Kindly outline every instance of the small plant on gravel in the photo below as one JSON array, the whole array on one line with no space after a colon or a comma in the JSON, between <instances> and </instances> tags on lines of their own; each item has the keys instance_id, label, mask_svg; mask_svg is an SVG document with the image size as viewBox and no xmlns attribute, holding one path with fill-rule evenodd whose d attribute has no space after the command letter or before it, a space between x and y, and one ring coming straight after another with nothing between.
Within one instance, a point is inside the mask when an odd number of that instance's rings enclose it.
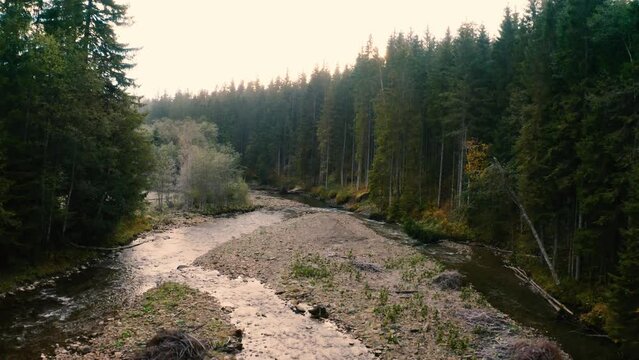
<instances>
[{"instance_id":1,"label":"small plant on gravel","mask_svg":"<svg viewBox=\"0 0 639 360\"><path fill-rule=\"evenodd\" d=\"M115 348L122 348L125 344L127 339L131 338L133 336L133 332L132 331L127 329L128 330L124 330L116 340L115 346L117 347Z\"/></svg>"},{"instance_id":2,"label":"small plant on gravel","mask_svg":"<svg viewBox=\"0 0 639 360\"><path fill-rule=\"evenodd\" d=\"M423 304L420 309L420 314L423 320L426 320L428 317L429 311L429 307L425 304Z\"/></svg>"},{"instance_id":3,"label":"small plant on gravel","mask_svg":"<svg viewBox=\"0 0 639 360\"><path fill-rule=\"evenodd\" d=\"M387 304L389 299L389 293L388 289L384 288L379 292L378 302L379 306L383 306Z\"/></svg>"},{"instance_id":4,"label":"small plant on gravel","mask_svg":"<svg viewBox=\"0 0 639 360\"><path fill-rule=\"evenodd\" d=\"M304 258L297 258L292 265L292 273L293 277L297 278L320 279L324 279L332 276L329 265L329 262L318 255L314 255Z\"/></svg>"},{"instance_id":5,"label":"small plant on gravel","mask_svg":"<svg viewBox=\"0 0 639 360\"><path fill-rule=\"evenodd\" d=\"M409 268L402 271L401 276L402 280L406 282L412 282L416 279L417 275L415 269L413 268Z\"/></svg>"},{"instance_id":6,"label":"small plant on gravel","mask_svg":"<svg viewBox=\"0 0 639 360\"><path fill-rule=\"evenodd\" d=\"M194 291L186 286L181 284L171 282L167 282L156 288L146 293L142 306L142 312L149 314L161 308L172 309L174 308L191 293L191 295Z\"/></svg>"},{"instance_id":7,"label":"small plant on gravel","mask_svg":"<svg viewBox=\"0 0 639 360\"><path fill-rule=\"evenodd\" d=\"M473 329L473 334L480 336L485 336L489 334L490 332L485 327L478 325L476 325Z\"/></svg>"},{"instance_id":8,"label":"small plant on gravel","mask_svg":"<svg viewBox=\"0 0 639 360\"><path fill-rule=\"evenodd\" d=\"M385 261L384 267L389 270L413 268L423 263L428 259L425 255L421 254L417 254L415 255L402 257L390 259Z\"/></svg>"},{"instance_id":9,"label":"small plant on gravel","mask_svg":"<svg viewBox=\"0 0 639 360\"><path fill-rule=\"evenodd\" d=\"M386 341L390 344L399 344L399 338L392 332L388 332L386 335Z\"/></svg>"},{"instance_id":10,"label":"small plant on gravel","mask_svg":"<svg viewBox=\"0 0 639 360\"><path fill-rule=\"evenodd\" d=\"M466 302L470 302L472 300L473 296L473 290L471 286L469 285L468 285L461 288L460 296L462 300Z\"/></svg>"},{"instance_id":11,"label":"small plant on gravel","mask_svg":"<svg viewBox=\"0 0 639 360\"><path fill-rule=\"evenodd\" d=\"M415 293L410 301L410 306L416 316L420 316L422 320L428 319L429 309L428 305L424 303L424 296L420 293Z\"/></svg>"},{"instance_id":12,"label":"small plant on gravel","mask_svg":"<svg viewBox=\"0 0 639 360\"><path fill-rule=\"evenodd\" d=\"M480 305L485 305L487 302L485 298L479 293L470 285L468 285L461 288L461 290L460 295L461 299L467 303L472 303L482 306Z\"/></svg>"},{"instance_id":13,"label":"small plant on gravel","mask_svg":"<svg viewBox=\"0 0 639 360\"><path fill-rule=\"evenodd\" d=\"M372 298L372 290L368 282L365 282L364 287L364 294L367 300L373 299Z\"/></svg>"},{"instance_id":14,"label":"small plant on gravel","mask_svg":"<svg viewBox=\"0 0 639 360\"><path fill-rule=\"evenodd\" d=\"M463 355L469 347L469 341L466 337L462 335L460 329L456 325L451 322L445 321L437 324L436 329L436 341L441 344L445 344L454 354L459 355Z\"/></svg>"},{"instance_id":15,"label":"small plant on gravel","mask_svg":"<svg viewBox=\"0 0 639 360\"><path fill-rule=\"evenodd\" d=\"M378 302L377 306L372 310L376 315L380 316L383 322L384 327L397 322L404 309L401 304L389 304L389 293L388 289L384 288L379 292Z\"/></svg>"},{"instance_id":16,"label":"small plant on gravel","mask_svg":"<svg viewBox=\"0 0 639 360\"><path fill-rule=\"evenodd\" d=\"M392 304L388 305L381 305L374 308L373 312L377 315L381 317L383 322L383 326L388 326L388 325L396 323L403 311L403 307L399 304Z\"/></svg>"},{"instance_id":17,"label":"small plant on gravel","mask_svg":"<svg viewBox=\"0 0 639 360\"><path fill-rule=\"evenodd\" d=\"M362 278L361 272L360 271L356 271L355 274L355 279L357 282L361 282Z\"/></svg>"}]
</instances>

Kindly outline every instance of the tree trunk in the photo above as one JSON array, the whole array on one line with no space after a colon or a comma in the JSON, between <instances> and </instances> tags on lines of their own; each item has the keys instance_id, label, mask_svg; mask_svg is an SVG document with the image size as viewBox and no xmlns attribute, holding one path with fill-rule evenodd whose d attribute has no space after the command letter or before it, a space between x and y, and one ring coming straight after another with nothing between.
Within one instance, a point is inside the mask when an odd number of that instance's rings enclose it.
<instances>
[{"instance_id":1,"label":"tree trunk","mask_svg":"<svg viewBox=\"0 0 639 360\"><path fill-rule=\"evenodd\" d=\"M355 161L355 155L356 157L355 150L355 137L356 135L354 130L353 133L351 150L351 171L350 182L352 187L354 181Z\"/></svg>"},{"instance_id":2,"label":"tree trunk","mask_svg":"<svg viewBox=\"0 0 639 360\"><path fill-rule=\"evenodd\" d=\"M325 187L328 188L329 169L330 157L330 141L328 141L327 146L326 164L325 183Z\"/></svg>"},{"instance_id":3,"label":"tree trunk","mask_svg":"<svg viewBox=\"0 0 639 360\"><path fill-rule=\"evenodd\" d=\"M443 131L442 133L442 138L440 150L440 160L439 175L438 186L437 207L441 207L442 184L443 171L444 149L444 140Z\"/></svg>"},{"instance_id":4,"label":"tree trunk","mask_svg":"<svg viewBox=\"0 0 639 360\"><path fill-rule=\"evenodd\" d=\"M347 126L346 119L344 120L343 133L343 139L342 154L341 158L340 175L340 184L343 188L345 184L344 174L345 160L346 149L347 135Z\"/></svg>"},{"instance_id":5,"label":"tree trunk","mask_svg":"<svg viewBox=\"0 0 639 360\"><path fill-rule=\"evenodd\" d=\"M67 200L65 206L65 213L63 222L62 233L62 241L64 241L68 222L69 208L74 187L75 180L76 160L74 155L74 160L72 168L71 181L70 187L67 196Z\"/></svg>"},{"instance_id":6,"label":"tree trunk","mask_svg":"<svg viewBox=\"0 0 639 360\"><path fill-rule=\"evenodd\" d=\"M369 175L371 163L371 154L372 148L371 150L372 144L372 118L369 113L368 120L368 140L367 153L366 166L366 170L365 183L367 189L369 185Z\"/></svg>"},{"instance_id":7,"label":"tree trunk","mask_svg":"<svg viewBox=\"0 0 639 360\"><path fill-rule=\"evenodd\" d=\"M505 171L497 159L493 157L495 166L498 168L502 175L504 182L504 187L509 195L511 199L520 210L532 233L534 237L537 242L539 249L542 254L543 258L547 265L550 271L554 281L558 286L560 283L559 279L555 270L550 260L546 251L542 240L539 236L535 228L524 207L514 192L510 187L507 182L506 175Z\"/></svg>"},{"instance_id":8,"label":"tree trunk","mask_svg":"<svg viewBox=\"0 0 639 360\"><path fill-rule=\"evenodd\" d=\"M465 151L465 146L467 129L464 124L464 126L460 144L460 155L459 159L458 180L458 187L457 191L458 203L458 207L461 207L462 203L462 196L464 171Z\"/></svg>"}]
</instances>

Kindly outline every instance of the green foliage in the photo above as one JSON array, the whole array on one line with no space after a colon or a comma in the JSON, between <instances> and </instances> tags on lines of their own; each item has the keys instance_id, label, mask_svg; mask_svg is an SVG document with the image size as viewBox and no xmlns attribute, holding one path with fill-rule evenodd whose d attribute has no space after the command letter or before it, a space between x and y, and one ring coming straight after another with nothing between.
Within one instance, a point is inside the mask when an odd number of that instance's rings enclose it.
<instances>
[{"instance_id":1,"label":"green foliage","mask_svg":"<svg viewBox=\"0 0 639 360\"><path fill-rule=\"evenodd\" d=\"M435 326L435 336L437 343L444 344L456 355L464 355L468 349L470 344L469 339L464 336L458 326L451 322L447 321L438 321Z\"/></svg>"},{"instance_id":2,"label":"green foliage","mask_svg":"<svg viewBox=\"0 0 639 360\"><path fill-rule=\"evenodd\" d=\"M406 218L402 225L402 229L410 236L420 241L428 243L436 242L440 240L466 240L470 238L469 229L462 223L447 220L447 217L442 217L441 212L428 212L422 221L416 221L411 218Z\"/></svg>"},{"instance_id":3,"label":"green foliage","mask_svg":"<svg viewBox=\"0 0 639 360\"><path fill-rule=\"evenodd\" d=\"M155 158L156 168L152 178L152 188L157 193L158 208L162 209L164 205L174 206L179 204L188 208L194 208L203 213L212 214L233 209L241 210L249 208L248 199L248 187L242 178L242 170L239 165L239 155L228 146L221 145L217 142L219 130L215 124L206 122L197 122L190 119L176 121L164 119L147 126L155 144Z\"/></svg>"},{"instance_id":4,"label":"green foliage","mask_svg":"<svg viewBox=\"0 0 639 360\"><path fill-rule=\"evenodd\" d=\"M170 310L178 306L186 297L195 291L184 285L171 282L167 282L156 288L146 292L144 296L144 299L141 304L143 312L148 313L160 311L163 309Z\"/></svg>"},{"instance_id":5,"label":"green foliage","mask_svg":"<svg viewBox=\"0 0 639 360\"><path fill-rule=\"evenodd\" d=\"M630 181L632 188L630 198L626 203L624 209L629 218L629 228L624 234L625 245L620 254L618 273L614 278L609 294L610 310L612 314L612 320L606 324L606 329L615 337L624 341L624 346L629 353L636 353L639 349L639 341L636 336L639 332L639 278L636 274L639 274L639 166L635 165L632 170Z\"/></svg>"},{"instance_id":6,"label":"green foliage","mask_svg":"<svg viewBox=\"0 0 639 360\"><path fill-rule=\"evenodd\" d=\"M293 262L291 272L293 277L298 278L316 279L319 280L329 278L332 276L329 262L319 255L314 255L303 258L298 258Z\"/></svg>"},{"instance_id":7,"label":"green foliage","mask_svg":"<svg viewBox=\"0 0 639 360\"><path fill-rule=\"evenodd\" d=\"M402 227L404 231L407 234L412 237L423 242L430 243L445 239L451 238L446 234L434 224L424 223L419 223L411 219L407 219L403 224Z\"/></svg>"},{"instance_id":8,"label":"green foliage","mask_svg":"<svg viewBox=\"0 0 639 360\"><path fill-rule=\"evenodd\" d=\"M151 218L143 212L137 212L129 216L122 218L115 228L112 236L109 240L109 244L115 246L120 246L128 244L143 232L149 231L153 228Z\"/></svg>"},{"instance_id":9,"label":"green foliage","mask_svg":"<svg viewBox=\"0 0 639 360\"><path fill-rule=\"evenodd\" d=\"M142 206L152 164L149 143L139 128L143 116L136 111L137 99L126 92L132 81L124 75L128 67L129 50L117 40L114 29L125 21L125 7L110 1L51 1L13 1L0 3L0 94L0 153L2 157L0 173L0 254L0 266L6 269L26 260L34 263L64 248L70 242L90 245L104 242L123 219L131 216Z\"/></svg>"},{"instance_id":10,"label":"green foliage","mask_svg":"<svg viewBox=\"0 0 639 360\"><path fill-rule=\"evenodd\" d=\"M409 219L404 226L411 235L429 242L444 238L470 238L516 251L514 258L535 272L535 262L526 260L540 251L507 187L522 203L564 285L554 291L587 310L597 301L604 301L602 292L613 284L628 284L621 273L632 267L632 246L633 221L625 209L636 186L631 179L636 156L638 108L639 6L635 0L533 0L521 14L506 9L498 36L493 39L479 26L466 24L436 40L428 34L395 33L388 40L384 58L369 40L355 60L355 66L331 74L325 69L316 69L308 78L303 75L297 80L277 79L265 87L256 82L229 86L213 93L166 95L149 103L150 119L199 117L219 125L220 137L236 148L249 175L262 181L290 180L307 188L318 187L317 193L341 203L350 197L341 188L369 195L356 207L380 219ZM509 174L503 175L490 165L493 155L503 162ZM600 293L599 298L586 304L581 294ZM624 299L629 295L617 289L613 298ZM627 340L629 332L618 331ZM54 177L46 179L55 185Z\"/></svg>"}]
</instances>

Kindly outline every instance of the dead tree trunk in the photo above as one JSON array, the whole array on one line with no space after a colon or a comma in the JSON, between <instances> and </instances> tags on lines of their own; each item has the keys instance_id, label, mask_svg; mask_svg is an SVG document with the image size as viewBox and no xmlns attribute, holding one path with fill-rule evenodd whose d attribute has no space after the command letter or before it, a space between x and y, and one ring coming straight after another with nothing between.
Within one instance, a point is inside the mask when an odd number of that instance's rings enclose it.
<instances>
[{"instance_id":1,"label":"dead tree trunk","mask_svg":"<svg viewBox=\"0 0 639 360\"><path fill-rule=\"evenodd\" d=\"M525 209L523 205L519 200L515 193L508 184L506 177L506 173L499 161L495 158L493 158L494 164L498 169L503 177L504 183L504 187L511 199L520 210L534 237L542 254L543 258L547 265L550 271L554 281L557 285L561 283L554 268L549 258L544 245L534 226Z\"/></svg>"}]
</instances>

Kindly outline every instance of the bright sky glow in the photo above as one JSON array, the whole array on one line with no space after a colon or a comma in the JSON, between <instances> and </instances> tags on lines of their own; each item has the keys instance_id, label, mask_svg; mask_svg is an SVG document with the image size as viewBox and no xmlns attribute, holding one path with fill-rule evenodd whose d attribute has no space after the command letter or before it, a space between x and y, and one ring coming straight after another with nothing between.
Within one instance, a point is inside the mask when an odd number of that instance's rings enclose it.
<instances>
[{"instance_id":1,"label":"bright sky glow","mask_svg":"<svg viewBox=\"0 0 639 360\"><path fill-rule=\"evenodd\" d=\"M133 92L151 98L166 92L171 94L179 90L197 92L202 89L212 90L230 82L250 81L258 79L265 85L278 76L289 74L293 80L301 73L310 73L315 66L325 66L332 71L336 66L352 65L359 51L371 35L381 54L385 53L385 43L393 32L413 32L421 36L428 28L433 36L441 38L449 26L453 32L465 21L484 25L492 37L496 35L506 6L523 12L527 0L397 0L390 1L364 0L329 0L312 2L304 0L179 0L124 0L129 6L129 14L134 22L131 26L119 29L120 40L138 49L134 61L137 65L130 73L140 87Z\"/></svg>"}]
</instances>

